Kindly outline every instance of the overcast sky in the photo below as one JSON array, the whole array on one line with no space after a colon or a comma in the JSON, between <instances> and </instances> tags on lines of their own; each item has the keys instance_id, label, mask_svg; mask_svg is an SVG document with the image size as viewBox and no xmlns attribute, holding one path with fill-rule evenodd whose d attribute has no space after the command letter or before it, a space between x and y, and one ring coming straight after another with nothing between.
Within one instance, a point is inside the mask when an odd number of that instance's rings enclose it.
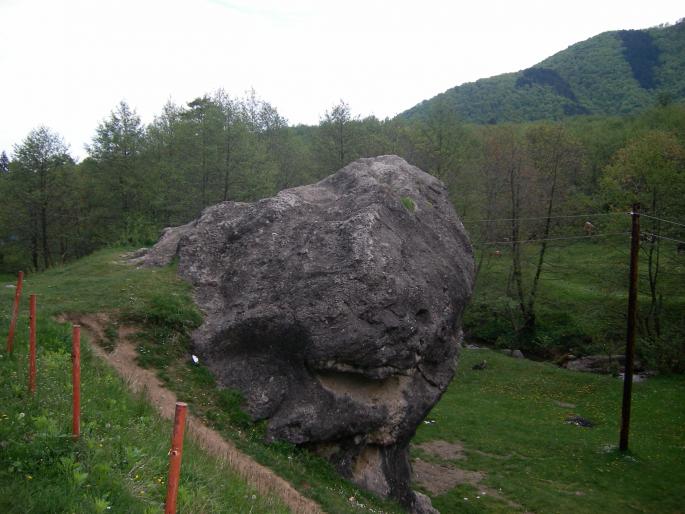
<instances>
[{"instance_id":1,"label":"overcast sky","mask_svg":"<svg viewBox=\"0 0 685 514\"><path fill-rule=\"evenodd\" d=\"M136 110L147 124L169 99L180 104L220 88L237 97L252 88L292 123L315 124L326 110L343 98L357 115L390 117L455 85L510 71L522 70L575 43L607 30L644 28L685 17L682 1L659 0L585 1L474 0L469 2L428 0L299 0L0 0L0 149L10 153L32 128L44 124L62 135L76 157L85 157L84 144L90 141L96 127L123 98Z\"/></svg>"}]
</instances>

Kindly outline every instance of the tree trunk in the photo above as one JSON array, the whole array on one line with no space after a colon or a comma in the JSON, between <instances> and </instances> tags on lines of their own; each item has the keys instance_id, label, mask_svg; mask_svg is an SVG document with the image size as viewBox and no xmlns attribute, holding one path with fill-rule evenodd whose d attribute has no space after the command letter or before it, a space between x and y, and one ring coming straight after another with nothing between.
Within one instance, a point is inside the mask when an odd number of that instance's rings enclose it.
<instances>
[{"instance_id":1,"label":"tree trunk","mask_svg":"<svg viewBox=\"0 0 685 514\"><path fill-rule=\"evenodd\" d=\"M645 324L648 336L659 338L660 334L660 305L657 285L660 268L660 246L659 242L660 228L660 224L659 220L654 220L652 227L652 235L649 240L650 247L648 253L648 274L650 293L650 306L646 317ZM656 204L656 192L654 192L652 200L652 212L655 217L657 215Z\"/></svg>"},{"instance_id":2,"label":"tree trunk","mask_svg":"<svg viewBox=\"0 0 685 514\"><path fill-rule=\"evenodd\" d=\"M540 277L544 261L547 245L547 240L550 234L551 220L551 215L553 211L558 173L559 157L556 153L553 166L552 175L552 183L550 189L549 197L544 228L542 236L542 240L535 273L528 301L528 309L530 325L527 329L534 331L535 318L534 314L536 296Z\"/></svg>"},{"instance_id":3,"label":"tree trunk","mask_svg":"<svg viewBox=\"0 0 685 514\"><path fill-rule=\"evenodd\" d=\"M47 218L47 210L45 205L41 205L41 238L42 248L44 267L46 269L50 267L51 262L48 241Z\"/></svg>"},{"instance_id":4,"label":"tree trunk","mask_svg":"<svg viewBox=\"0 0 685 514\"><path fill-rule=\"evenodd\" d=\"M228 132L226 138L225 154L224 167L224 180L223 197L223 201L228 201L229 182L230 176L231 151L230 136L230 132Z\"/></svg>"},{"instance_id":5,"label":"tree trunk","mask_svg":"<svg viewBox=\"0 0 685 514\"><path fill-rule=\"evenodd\" d=\"M344 139L343 134L344 126L343 122L339 122L339 149L340 167L342 168L344 165Z\"/></svg>"},{"instance_id":6,"label":"tree trunk","mask_svg":"<svg viewBox=\"0 0 685 514\"><path fill-rule=\"evenodd\" d=\"M518 178L519 171L516 163L512 162L509 172L509 176L511 199L511 227L512 249L512 278L515 285L519 307L525 326L529 317L526 304L523 283L521 260L520 231L519 219L520 215L520 184Z\"/></svg>"}]
</instances>

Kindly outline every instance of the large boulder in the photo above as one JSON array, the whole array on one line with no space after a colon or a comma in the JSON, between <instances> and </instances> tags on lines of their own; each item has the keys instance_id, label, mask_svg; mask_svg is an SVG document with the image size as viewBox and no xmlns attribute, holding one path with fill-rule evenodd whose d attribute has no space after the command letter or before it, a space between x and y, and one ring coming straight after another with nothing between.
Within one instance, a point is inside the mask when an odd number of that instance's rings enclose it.
<instances>
[{"instance_id":1,"label":"large boulder","mask_svg":"<svg viewBox=\"0 0 685 514\"><path fill-rule=\"evenodd\" d=\"M162 265L178 255L180 275L194 284L196 300L205 315L203 324L193 335L194 350L213 373L221 387L241 390L252 418L267 420L267 437L303 445L327 457L344 476L381 495L396 498L415 511L425 510L425 499L411 492L408 444L417 427L448 386L456 370L462 312L470 296L474 278L473 252L466 233L451 204L444 184L396 156L383 156L354 162L316 184L281 191L274 197L251 203L226 202L207 208L198 220L177 229L167 229L159 243L143 258L148 265Z\"/></svg>"}]
</instances>

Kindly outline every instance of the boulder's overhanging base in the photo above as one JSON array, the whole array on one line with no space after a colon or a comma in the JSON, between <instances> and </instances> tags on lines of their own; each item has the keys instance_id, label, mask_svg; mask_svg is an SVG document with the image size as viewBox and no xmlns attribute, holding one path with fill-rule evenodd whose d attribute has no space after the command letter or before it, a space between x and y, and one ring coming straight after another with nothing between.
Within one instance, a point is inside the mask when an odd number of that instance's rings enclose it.
<instances>
[{"instance_id":1,"label":"boulder's overhanging base","mask_svg":"<svg viewBox=\"0 0 685 514\"><path fill-rule=\"evenodd\" d=\"M145 265L164 265L179 256L179 274L194 284L196 301L205 314L204 323L193 335L194 350L215 375L220 386L241 390L253 419L267 419L267 437L306 446L329 459L343 475L371 491L400 500L414 511L428 511L430 501L411 492L408 444L418 425L442 394L455 373L462 312L472 292L474 269L472 250L466 234L451 205L443 183L396 156L383 156L354 162L316 184L281 191L274 197L249 204L225 202L206 209L197 221L165 231L158 244L142 258Z\"/></svg>"}]
</instances>

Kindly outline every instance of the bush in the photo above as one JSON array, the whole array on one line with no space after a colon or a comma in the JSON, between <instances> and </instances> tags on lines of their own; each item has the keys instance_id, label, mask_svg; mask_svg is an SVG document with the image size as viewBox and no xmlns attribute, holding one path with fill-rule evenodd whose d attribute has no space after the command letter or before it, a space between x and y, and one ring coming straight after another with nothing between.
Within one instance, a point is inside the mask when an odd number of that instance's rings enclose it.
<instances>
[{"instance_id":1,"label":"bush","mask_svg":"<svg viewBox=\"0 0 685 514\"><path fill-rule=\"evenodd\" d=\"M636 352L644 364L648 369L659 371L661 373L680 373L685 372L685 334L675 332L661 337L642 337L638 339Z\"/></svg>"}]
</instances>

